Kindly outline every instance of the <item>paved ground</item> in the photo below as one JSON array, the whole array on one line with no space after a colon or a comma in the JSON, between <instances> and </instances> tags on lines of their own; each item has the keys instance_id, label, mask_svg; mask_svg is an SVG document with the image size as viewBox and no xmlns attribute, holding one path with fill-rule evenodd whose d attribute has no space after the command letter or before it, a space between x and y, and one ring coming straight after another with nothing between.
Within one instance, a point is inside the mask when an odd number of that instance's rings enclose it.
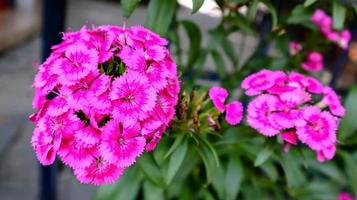
<instances>
[{"instance_id":1,"label":"paved ground","mask_svg":"<svg viewBox=\"0 0 357 200\"><path fill-rule=\"evenodd\" d=\"M31 103L33 93L31 85L34 74L36 70L31 64L39 62L40 55L39 51L40 43L39 37L37 36L25 44L0 56L0 200L38 199L38 162L36 161L34 153L30 145L30 139L33 126L26 118L32 112ZM90 25L94 23L99 25L104 24L116 24L121 25L123 19L121 16L120 8L117 3L82 0L69 0L67 19L67 26L73 30L77 30L84 24ZM93 198L95 194L95 187L79 184L73 177L70 171L66 168L60 175L59 180L59 199L72 200ZM198 22L204 31L215 26L219 20L201 15L190 16L190 11L182 9L179 14L181 18L188 16ZM144 24L146 12L141 8L135 12L129 22L129 24ZM206 64L207 68L212 68L212 63L209 59ZM232 39L237 42L240 35L233 35ZM255 40L247 41L247 43L254 46ZM183 46L187 45L187 38L182 40ZM208 38L204 36L204 42ZM240 46L236 43L235 47Z\"/></svg>"}]
</instances>

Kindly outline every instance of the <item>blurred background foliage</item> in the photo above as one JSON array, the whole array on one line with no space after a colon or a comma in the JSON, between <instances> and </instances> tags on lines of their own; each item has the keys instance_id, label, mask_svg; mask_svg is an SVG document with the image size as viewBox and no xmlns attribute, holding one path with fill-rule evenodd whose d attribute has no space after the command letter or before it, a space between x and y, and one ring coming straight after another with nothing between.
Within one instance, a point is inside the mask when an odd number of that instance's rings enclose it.
<instances>
[{"instance_id":1,"label":"blurred background foliage","mask_svg":"<svg viewBox=\"0 0 357 200\"><path fill-rule=\"evenodd\" d=\"M293 0L289 1L275 0L215 0L220 21L216 27L205 32L195 22L177 17L177 0L152 0L148 1L132 0L120 0L124 15L130 20L130 16L140 4L146 4L148 9L146 27L169 39L171 52L176 60L181 75L182 87L181 102L178 106L178 113L184 106L185 112L176 117L174 123L179 125L169 129L154 151L141 156L136 164L127 170L116 184L100 187L97 196L97 200L121 199L125 200L136 199L154 200L167 199L223 199L227 200L234 199L260 200L265 199L319 199L323 200L336 199L340 192L345 191L357 196L357 92L355 68L351 73L343 74L357 60L356 47L353 42L350 49L343 50L326 40L310 21L311 14L319 7L333 17L333 26L335 30L350 29L354 39L357 31L357 2L350 0ZM294 56L289 55L288 43L292 39L302 44L305 51L317 50L324 55L324 71L317 73L309 74L334 87L342 97L347 113L341 122L338 134L337 154L333 160L321 164L317 162L315 153L303 146L293 147L288 154L282 151L283 143L280 138L265 138L243 123L235 127L229 126L223 120L218 119L216 128L207 128L207 113L212 107L206 97L206 90L212 85L220 84L235 93L231 97L246 103L248 99L244 96L239 88L242 80L247 75L264 68L270 69L293 70L308 74L299 67L306 54ZM246 58L242 57L245 45L250 36L256 38L258 43L254 51ZM199 11L205 0L192 0L192 15ZM230 35L240 33L240 47L233 47ZM205 65L206 59L213 59L215 69L207 70ZM189 39L188 48L183 48L180 31ZM203 44L203 35L208 35L208 42Z\"/></svg>"}]
</instances>

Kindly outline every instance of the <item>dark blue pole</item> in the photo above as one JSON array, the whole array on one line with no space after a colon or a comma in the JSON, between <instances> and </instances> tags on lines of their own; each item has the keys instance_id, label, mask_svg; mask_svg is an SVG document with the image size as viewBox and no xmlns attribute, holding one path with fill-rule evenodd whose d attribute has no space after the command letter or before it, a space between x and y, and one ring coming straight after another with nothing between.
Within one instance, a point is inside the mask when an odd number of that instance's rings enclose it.
<instances>
[{"instance_id":1,"label":"dark blue pole","mask_svg":"<svg viewBox=\"0 0 357 200\"><path fill-rule=\"evenodd\" d=\"M343 51L338 57L333 66L332 77L330 82L330 86L334 88L336 88L336 85L339 78L344 69L344 67L348 58L348 53L349 49L345 49L347 50L343 50ZM356 16L357 18L356 14L354 17L355 17L351 27L350 30L352 34L352 39L350 40L354 41L356 39L357 35L357 21Z\"/></svg>"},{"instance_id":2,"label":"dark blue pole","mask_svg":"<svg viewBox=\"0 0 357 200\"><path fill-rule=\"evenodd\" d=\"M42 59L43 61L50 55L51 51L51 46L57 44L61 41L61 37L60 32L64 32L65 16L65 10L66 0L43 0L42 33ZM49 166L40 166L40 200L56 200L57 178L57 174L58 168L56 162Z\"/></svg>"}]
</instances>

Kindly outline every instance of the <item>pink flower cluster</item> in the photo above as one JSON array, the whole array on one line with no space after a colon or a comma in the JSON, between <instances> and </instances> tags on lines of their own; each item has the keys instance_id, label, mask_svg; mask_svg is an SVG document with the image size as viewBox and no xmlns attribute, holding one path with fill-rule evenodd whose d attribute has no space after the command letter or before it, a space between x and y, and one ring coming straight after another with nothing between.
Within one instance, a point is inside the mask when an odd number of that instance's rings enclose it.
<instances>
[{"instance_id":1,"label":"pink flower cluster","mask_svg":"<svg viewBox=\"0 0 357 200\"><path fill-rule=\"evenodd\" d=\"M301 67L306 70L312 72L317 72L323 69L323 57L319 52L313 51L314 52L309 52L307 56L307 60L303 62L302 61Z\"/></svg>"},{"instance_id":2,"label":"pink flower cluster","mask_svg":"<svg viewBox=\"0 0 357 200\"><path fill-rule=\"evenodd\" d=\"M297 55L302 49L302 48L301 44L295 41L289 41L288 46L289 44L289 54L292 56Z\"/></svg>"},{"instance_id":3,"label":"pink flower cluster","mask_svg":"<svg viewBox=\"0 0 357 200\"><path fill-rule=\"evenodd\" d=\"M335 43L344 49L347 49L351 38L351 34L349 30L345 29L344 29L339 32L334 31L332 25L332 20L330 16L326 14L323 10L319 9L317 9L311 17L311 21L316 25L324 36L330 41Z\"/></svg>"},{"instance_id":4,"label":"pink flower cluster","mask_svg":"<svg viewBox=\"0 0 357 200\"><path fill-rule=\"evenodd\" d=\"M341 192L338 196L337 200L355 200L355 198L353 196L346 192Z\"/></svg>"},{"instance_id":5,"label":"pink flower cluster","mask_svg":"<svg viewBox=\"0 0 357 200\"><path fill-rule=\"evenodd\" d=\"M150 151L155 148L169 123L173 119L179 91L179 83L175 63L166 47L167 41L156 34L140 26L135 26L128 28L107 25L91 29L84 27L78 32L63 33L63 42L53 47L53 51L49 58L41 65L33 83L35 90L33 105L38 111L29 118L36 123L31 143L41 164L46 165L52 164L55 160L56 154L67 165L71 167L79 181L83 183L100 184L112 183L117 180L125 169L134 163L144 150Z\"/></svg>"},{"instance_id":6,"label":"pink flower cluster","mask_svg":"<svg viewBox=\"0 0 357 200\"><path fill-rule=\"evenodd\" d=\"M249 76L244 79L241 86L245 91L248 96L257 96L248 104L247 115L247 120L249 125L263 135L270 137L280 134L281 138L286 142L287 147L291 145L296 145L299 141L307 145L313 150L317 152L317 159L322 162L333 158L335 154L336 132L339 123L340 117L344 116L345 110L340 101L339 98L332 88L322 85L317 79L295 72L291 72L287 74L281 71L262 70Z\"/></svg>"},{"instance_id":7,"label":"pink flower cluster","mask_svg":"<svg viewBox=\"0 0 357 200\"><path fill-rule=\"evenodd\" d=\"M219 87L214 87L210 88L209 93L210 98L215 106L219 112L224 113L225 111L225 118L228 124L233 125L237 125L242 119L243 108L242 104L238 101L232 101L232 102L225 105L226 98L229 96L228 92L226 89Z\"/></svg>"}]
</instances>

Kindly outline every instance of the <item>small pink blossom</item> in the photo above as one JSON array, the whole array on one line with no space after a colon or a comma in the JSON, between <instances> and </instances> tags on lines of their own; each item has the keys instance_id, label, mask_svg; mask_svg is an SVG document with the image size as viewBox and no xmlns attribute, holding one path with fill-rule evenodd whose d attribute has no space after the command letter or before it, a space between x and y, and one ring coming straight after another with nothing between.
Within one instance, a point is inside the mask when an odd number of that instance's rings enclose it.
<instances>
[{"instance_id":1,"label":"small pink blossom","mask_svg":"<svg viewBox=\"0 0 357 200\"><path fill-rule=\"evenodd\" d=\"M351 39L351 35L350 31L345 29L346 30L342 30L340 33L339 38L337 41L337 42L342 49L347 49L350 41Z\"/></svg>"},{"instance_id":2,"label":"small pink blossom","mask_svg":"<svg viewBox=\"0 0 357 200\"><path fill-rule=\"evenodd\" d=\"M345 115L345 109L342 105L340 100L338 96L335 92L331 87L326 86L325 88L324 86L323 94L324 96L321 102L329 107L331 113L337 116L342 117Z\"/></svg>"},{"instance_id":3,"label":"small pink blossom","mask_svg":"<svg viewBox=\"0 0 357 200\"><path fill-rule=\"evenodd\" d=\"M271 95L267 94L263 94L250 101L250 102L247 110L248 114L247 118L248 124L252 127L256 129L262 134L270 137L278 134L280 130L279 127L274 126L271 122L271 114L272 114L276 111L278 111L282 104L278 98L278 97Z\"/></svg>"},{"instance_id":4,"label":"small pink blossom","mask_svg":"<svg viewBox=\"0 0 357 200\"><path fill-rule=\"evenodd\" d=\"M213 103L218 110L222 113L225 111L225 101L229 94L228 93L226 89L219 87L211 87L209 91L209 95Z\"/></svg>"},{"instance_id":5,"label":"small pink blossom","mask_svg":"<svg viewBox=\"0 0 357 200\"><path fill-rule=\"evenodd\" d=\"M236 125L241 121L242 117L243 109L242 104L238 101L232 101L232 102L225 105L225 101L229 94L228 93L226 89L219 87L211 87L209 91L209 96L217 110L222 113L225 112L225 118L228 124L232 125Z\"/></svg>"},{"instance_id":6,"label":"small pink blossom","mask_svg":"<svg viewBox=\"0 0 357 200\"><path fill-rule=\"evenodd\" d=\"M259 94L266 90L270 89L276 82L279 78L284 78L285 74L284 73L269 71L271 70L266 70L264 69L245 78L242 83L241 86L245 91L246 89L246 95L251 96Z\"/></svg>"},{"instance_id":7,"label":"small pink blossom","mask_svg":"<svg viewBox=\"0 0 357 200\"><path fill-rule=\"evenodd\" d=\"M82 168L74 168L74 173L77 178L81 183L98 185L114 183L121 175L123 173L124 169L103 159L103 158L99 156L94 158L90 164L86 167Z\"/></svg>"},{"instance_id":8,"label":"small pink blossom","mask_svg":"<svg viewBox=\"0 0 357 200\"><path fill-rule=\"evenodd\" d=\"M296 145L297 145L298 140L297 135L295 131L285 131L287 132L282 132L280 135L283 140L291 144Z\"/></svg>"},{"instance_id":9,"label":"small pink blossom","mask_svg":"<svg viewBox=\"0 0 357 200\"><path fill-rule=\"evenodd\" d=\"M99 149L100 153L103 158L109 162L117 165L120 167L127 167L133 164L138 156L139 156L143 153L146 142L145 138L139 135L140 125L135 123L133 124L123 124L117 121L111 120L105 127L103 131L103 135L102 142Z\"/></svg>"},{"instance_id":10,"label":"small pink blossom","mask_svg":"<svg viewBox=\"0 0 357 200\"><path fill-rule=\"evenodd\" d=\"M351 32L345 29L339 32L333 30L332 23L332 18L323 11L324 10L317 9L311 17L311 21L316 25L321 32L326 38L328 40L335 43L343 49L347 49L350 41L351 39Z\"/></svg>"},{"instance_id":11,"label":"small pink blossom","mask_svg":"<svg viewBox=\"0 0 357 200\"><path fill-rule=\"evenodd\" d=\"M237 101L233 101L233 102L227 104L226 107L226 114L225 118L228 124L233 125L237 125L241 120L242 119L243 107L241 103Z\"/></svg>"},{"instance_id":12,"label":"small pink blossom","mask_svg":"<svg viewBox=\"0 0 357 200\"><path fill-rule=\"evenodd\" d=\"M317 159L319 162L323 162L327 160L330 160L335 156L336 148L334 145L330 145L332 146L329 146L319 151L317 151Z\"/></svg>"},{"instance_id":13,"label":"small pink blossom","mask_svg":"<svg viewBox=\"0 0 357 200\"><path fill-rule=\"evenodd\" d=\"M337 200L356 200L353 196L346 192L341 192L338 196Z\"/></svg>"},{"instance_id":14,"label":"small pink blossom","mask_svg":"<svg viewBox=\"0 0 357 200\"><path fill-rule=\"evenodd\" d=\"M295 55L299 53L302 49L301 43L300 45L298 42L294 41L289 41L289 51L290 55L294 56Z\"/></svg>"},{"instance_id":15,"label":"small pink blossom","mask_svg":"<svg viewBox=\"0 0 357 200\"><path fill-rule=\"evenodd\" d=\"M328 112L322 111L317 107L313 106L308 106L310 107L305 107L302 114L303 118L306 122L305 124L301 124L297 126L297 133L299 140L308 145L312 149L316 151L320 151L332 145L335 145L336 141L336 136L337 122L335 118Z\"/></svg>"},{"instance_id":16,"label":"small pink blossom","mask_svg":"<svg viewBox=\"0 0 357 200\"><path fill-rule=\"evenodd\" d=\"M97 70L98 55L96 51L92 49L88 49L85 45L81 44L77 44L68 47L65 53L65 58L61 58L57 60L54 64L53 69L52 68L53 73L59 76L59 80L65 85L74 85L78 81L86 76L91 72Z\"/></svg>"},{"instance_id":17,"label":"small pink blossom","mask_svg":"<svg viewBox=\"0 0 357 200\"><path fill-rule=\"evenodd\" d=\"M114 108L114 115L118 116L120 120L132 118L134 120L138 119L142 120L148 117L148 116L155 106L156 97L156 93L154 89L150 85L147 77L137 72L129 72L131 73L126 73L122 76L115 79L112 84L112 88L110 94L110 99L112 100Z\"/></svg>"},{"instance_id":18,"label":"small pink blossom","mask_svg":"<svg viewBox=\"0 0 357 200\"><path fill-rule=\"evenodd\" d=\"M315 72L319 71L323 69L323 57L320 53L313 51L315 52L310 52L307 57L307 60L301 64L302 68L306 70L311 72Z\"/></svg>"}]
</instances>

